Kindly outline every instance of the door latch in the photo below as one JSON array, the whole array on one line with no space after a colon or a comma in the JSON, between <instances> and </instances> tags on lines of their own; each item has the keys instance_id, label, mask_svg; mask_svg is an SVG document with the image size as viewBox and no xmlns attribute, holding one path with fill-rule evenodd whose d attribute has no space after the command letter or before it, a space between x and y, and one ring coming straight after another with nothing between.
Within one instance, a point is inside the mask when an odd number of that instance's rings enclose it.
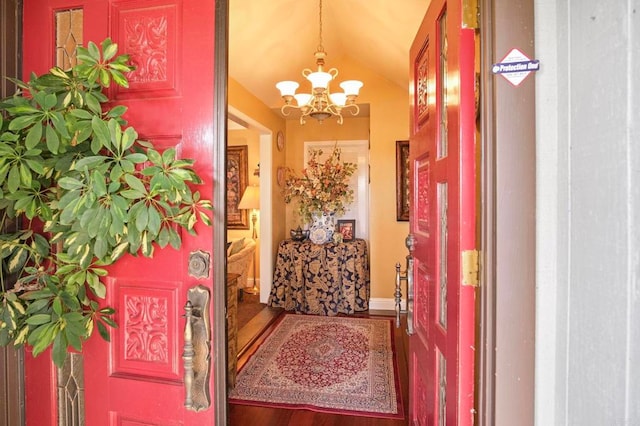
<instances>
[{"instance_id":1,"label":"door latch","mask_svg":"<svg viewBox=\"0 0 640 426\"><path fill-rule=\"evenodd\" d=\"M189 275L195 278L200 279L205 279L209 277L210 261L211 257L210 253L201 250L197 250L190 253L189 258L188 271Z\"/></svg>"}]
</instances>

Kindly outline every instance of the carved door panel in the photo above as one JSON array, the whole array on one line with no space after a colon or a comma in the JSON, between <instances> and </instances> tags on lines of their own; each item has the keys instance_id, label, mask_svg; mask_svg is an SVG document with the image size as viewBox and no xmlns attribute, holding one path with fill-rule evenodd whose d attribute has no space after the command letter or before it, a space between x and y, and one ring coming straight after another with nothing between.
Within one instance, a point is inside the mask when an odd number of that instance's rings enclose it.
<instances>
[{"instance_id":1,"label":"carved door panel","mask_svg":"<svg viewBox=\"0 0 640 426\"><path fill-rule=\"evenodd\" d=\"M475 184L474 31L462 25L463 0L432 0L412 47L410 55L412 88L410 158L412 181L410 228L414 243L413 286L413 333L410 338L410 424L429 425L469 425L473 423L474 383L474 364L475 288L464 284L462 258L475 249Z\"/></svg>"},{"instance_id":2,"label":"carved door panel","mask_svg":"<svg viewBox=\"0 0 640 426\"><path fill-rule=\"evenodd\" d=\"M180 157L197 159L195 169L205 182L197 188L205 198L213 198L213 110L214 0L24 0L24 75L27 79L30 72L43 73L56 63L66 66L76 44L98 43L109 36L119 45L119 53L129 53L137 69L129 75L130 88L111 88L109 94L115 103L129 107L125 117L144 139L152 141L159 150L174 146ZM205 293L211 294L213 282L210 267L199 260L190 263L201 266L200 271L189 273L190 254L202 251L205 257L212 254L213 229L201 226L196 237L182 233L182 250L155 248L154 259L127 257L110 269L109 279L105 280L108 291L106 303L117 310L118 328L111 330L111 343L104 342L96 333L85 345L82 357L84 376L84 411L87 425L192 425L213 424L213 406L206 406L204 392L194 395L199 412L186 409L183 358L185 320L183 316L188 290L197 286ZM57 424L58 408L55 401L55 373L48 356L44 355L26 362L27 396L27 423L35 425ZM198 378L202 389L210 389L213 401L213 374ZM206 318L213 318L213 304L209 303L209 309L201 314Z\"/></svg>"}]
</instances>

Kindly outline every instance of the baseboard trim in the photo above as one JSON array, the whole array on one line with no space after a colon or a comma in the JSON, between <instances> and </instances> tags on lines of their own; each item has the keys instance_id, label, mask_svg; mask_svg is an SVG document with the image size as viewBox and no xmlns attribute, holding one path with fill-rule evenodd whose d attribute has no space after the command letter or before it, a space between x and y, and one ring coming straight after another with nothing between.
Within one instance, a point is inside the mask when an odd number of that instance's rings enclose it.
<instances>
[{"instance_id":1,"label":"baseboard trim","mask_svg":"<svg viewBox=\"0 0 640 426\"><path fill-rule=\"evenodd\" d=\"M369 310L380 310L395 311L395 299L391 298L370 298L369 303ZM251 278L247 278L247 284L248 284L247 288L253 288L253 281ZM402 299L401 304L401 310L404 311L406 310L406 305L404 299ZM267 303L268 298L269 294L267 292L265 295L265 300L260 299L260 303ZM256 287L261 288L260 283L260 277L257 280L258 285Z\"/></svg>"},{"instance_id":2,"label":"baseboard trim","mask_svg":"<svg viewBox=\"0 0 640 426\"><path fill-rule=\"evenodd\" d=\"M395 311L395 300L391 298L370 298L369 303L369 310L386 310ZM402 310L404 310L405 306L404 300L402 300L401 305Z\"/></svg>"}]
</instances>

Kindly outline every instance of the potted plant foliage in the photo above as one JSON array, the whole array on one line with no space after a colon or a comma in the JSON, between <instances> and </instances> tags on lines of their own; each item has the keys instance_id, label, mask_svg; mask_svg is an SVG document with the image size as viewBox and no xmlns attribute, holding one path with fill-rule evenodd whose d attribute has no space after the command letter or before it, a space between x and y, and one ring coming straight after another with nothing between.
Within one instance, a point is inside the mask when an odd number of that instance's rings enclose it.
<instances>
[{"instance_id":1,"label":"potted plant foliage","mask_svg":"<svg viewBox=\"0 0 640 426\"><path fill-rule=\"evenodd\" d=\"M207 212L212 204L190 188L201 181L192 168L193 160L177 158L173 148L158 152L150 143L140 140L134 128L127 125L123 117L126 107L109 104L104 89L113 84L129 87L125 74L133 69L127 55L117 55L117 45L107 38L98 46L93 43L78 49L79 64L66 71L57 67L40 76L32 75L28 82L13 80L19 91L0 103L0 254L0 344L31 345L35 357L51 345L53 360L58 365L63 364L68 347L80 351L84 342L96 327L104 339L109 339L107 326L115 326L112 308L100 306L97 300L104 298L107 290L101 280L107 273L106 267L127 253L152 257L155 245L179 247L182 239L176 230L178 226L192 233L198 220L211 224Z\"/></svg>"}]
</instances>

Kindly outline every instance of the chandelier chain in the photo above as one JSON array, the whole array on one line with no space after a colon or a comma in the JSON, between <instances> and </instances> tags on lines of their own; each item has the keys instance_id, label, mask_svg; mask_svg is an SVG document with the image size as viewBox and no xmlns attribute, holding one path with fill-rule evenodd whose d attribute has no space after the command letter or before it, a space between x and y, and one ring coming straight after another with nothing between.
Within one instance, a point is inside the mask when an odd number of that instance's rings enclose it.
<instances>
[{"instance_id":1,"label":"chandelier chain","mask_svg":"<svg viewBox=\"0 0 640 426\"><path fill-rule=\"evenodd\" d=\"M319 52L324 52L323 44L322 31L322 0L319 0L319 43L318 48L317 48Z\"/></svg>"}]
</instances>

